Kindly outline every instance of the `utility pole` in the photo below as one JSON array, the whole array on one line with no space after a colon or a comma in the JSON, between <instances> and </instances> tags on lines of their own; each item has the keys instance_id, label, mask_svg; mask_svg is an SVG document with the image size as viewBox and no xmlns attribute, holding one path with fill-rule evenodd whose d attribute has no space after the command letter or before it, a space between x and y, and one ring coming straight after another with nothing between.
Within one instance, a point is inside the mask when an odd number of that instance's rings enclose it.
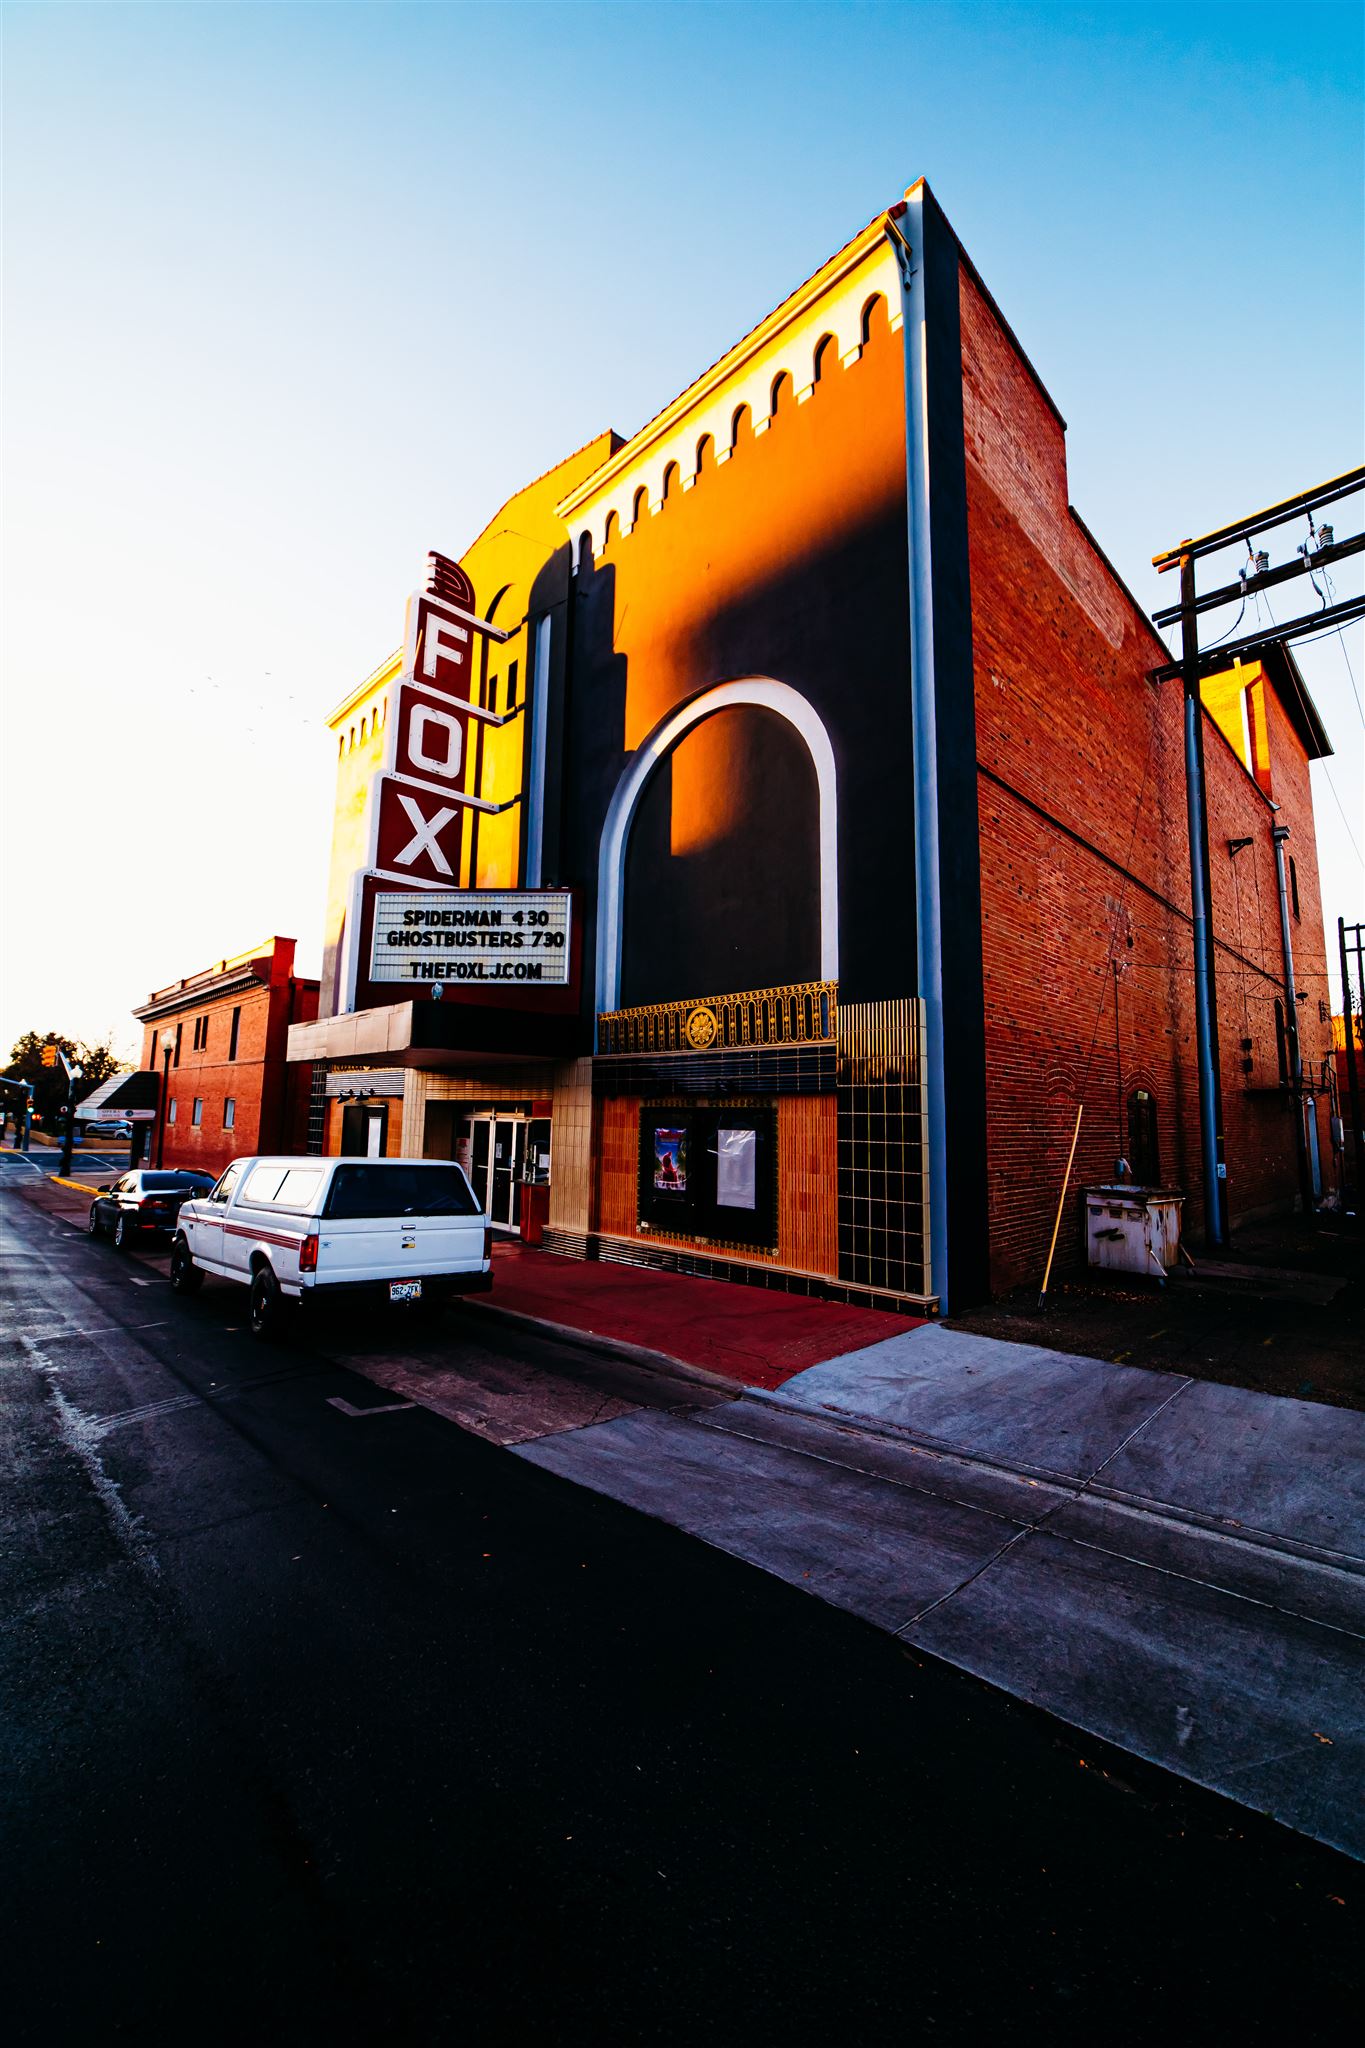
<instances>
[{"instance_id":1,"label":"utility pole","mask_svg":"<svg viewBox=\"0 0 1365 2048\"><path fill-rule=\"evenodd\" d=\"M1214 942L1210 916L1211 896L1203 738L1202 678L1239 659L1365 615L1365 598L1353 598L1291 619L1284 625L1216 643L1200 653L1198 615L1338 561L1365 551L1365 532L1337 542L1332 526L1315 527L1312 514L1365 488L1365 465L1155 556L1152 563L1160 572L1180 568L1180 602L1152 616L1156 627L1181 624L1181 655L1148 674L1154 684L1178 677L1182 683L1194 963L1201 1152L1208 1248L1219 1250L1227 1244L1227 1180L1218 1053ZM1265 552L1253 556L1253 572L1201 594L1196 589L1195 561L1235 544L1250 546L1251 537L1286 523L1298 514L1308 518L1312 545L1305 543L1295 560L1273 569ZM1291 988L1287 1021L1298 1019ZM1301 1090L1296 1090L1296 1116L1303 1122Z\"/></svg>"},{"instance_id":2,"label":"utility pole","mask_svg":"<svg viewBox=\"0 0 1365 2048\"><path fill-rule=\"evenodd\" d=\"M1347 927L1344 918L1338 918L1338 924L1343 1000L1343 1016L1348 1083L1355 1162L1355 1197L1357 1212L1365 1198L1365 1134L1362 1130L1361 1092L1358 1074L1351 984L1348 966L1347 930L1354 929L1358 971L1360 961L1362 926ZM1357 1008L1361 1008L1361 993L1357 972Z\"/></svg>"},{"instance_id":3,"label":"utility pole","mask_svg":"<svg viewBox=\"0 0 1365 2048\"><path fill-rule=\"evenodd\" d=\"M1196 1042L1203 1179L1205 1192L1205 1237L1210 1250L1224 1249L1227 1243L1226 1166L1217 1035L1216 989L1210 911L1211 894L1203 740L1203 718L1194 555L1187 551L1180 556L1183 711L1196 1013Z\"/></svg>"}]
</instances>

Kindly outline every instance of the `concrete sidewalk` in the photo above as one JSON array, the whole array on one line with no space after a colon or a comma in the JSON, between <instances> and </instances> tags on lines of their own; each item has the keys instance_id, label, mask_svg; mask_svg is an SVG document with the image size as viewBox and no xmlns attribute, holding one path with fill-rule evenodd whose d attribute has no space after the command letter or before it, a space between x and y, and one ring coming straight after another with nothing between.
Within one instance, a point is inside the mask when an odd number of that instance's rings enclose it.
<instances>
[{"instance_id":1,"label":"concrete sidewalk","mask_svg":"<svg viewBox=\"0 0 1365 2048\"><path fill-rule=\"evenodd\" d=\"M678 1275L611 1262L575 1260L500 1240L494 1246L494 1289L490 1298L472 1297L475 1308L522 1317L555 1334L607 1343L630 1356L652 1356L745 1386L774 1389L805 1369L849 1351L860 1350L919 1327L919 1319L769 1288Z\"/></svg>"},{"instance_id":2,"label":"concrete sidewalk","mask_svg":"<svg viewBox=\"0 0 1365 2048\"><path fill-rule=\"evenodd\" d=\"M764 1392L692 1412L641 1412L518 1447L518 1455L689 1531L1100 1737L1362 1858L1365 1846L1365 1416L946 1330L930 1324L821 1363Z\"/></svg>"}]
</instances>

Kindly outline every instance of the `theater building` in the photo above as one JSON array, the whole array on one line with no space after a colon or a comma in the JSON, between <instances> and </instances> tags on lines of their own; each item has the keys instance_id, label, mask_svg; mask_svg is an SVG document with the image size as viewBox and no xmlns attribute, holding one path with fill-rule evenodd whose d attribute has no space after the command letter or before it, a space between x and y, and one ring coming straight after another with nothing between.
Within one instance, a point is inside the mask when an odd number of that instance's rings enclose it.
<instances>
[{"instance_id":1,"label":"theater building","mask_svg":"<svg viewBox=\"0 0 1365 2048\"><path fill-rule=\"evenodd\" d=\"M311 1145L461 1157L496 1223L565 1251L890 1304L962 1305L1041 1270L1078 1102L1086 1105L1076 1183L1108 1178L1120 1151L1187 1196L1187 1227L1199 1228L1201 1193L1180 688L1150 680L1168 653L1068 500L1064 421L924 185L870 224L628 440L609 432L519 492L454 563L436 557L398 649L332 715L338 795L319 1019L290 1032L290 1058L312 1074ZM1290 656L1210 682L1206 723L1226 1146L1232 1219L1303 1198L1298 1118L1320 1116L1283 1077L1274 1006L1294 1003L1305 1067L1326 1054L1325 981L1308 763L1328 745ZM1289 993L1278 912L1271 821L1291 830L1301 967ZM1080 1256L1075 1205L1062 1257Z\"/></svg>"},{"instance_id":2,"label":"theater building","mask_svg":"<svg viewBox=\"0 0 1365 2048\"><path fill-rule=\"evenodd\" d=\"M306 1147L309 1076L286 1063L289 1027L311 1021L317 1015L318 981L294 975L295 940L277 936L234 957L227 958L156 991L133 1014L145 1027L141 1068L156 1074L157 1124L149 1134L149 1156L167 1166L219 1172L233 1157L261 1152L298 1152Z\"/></svg>"}]
</instances>

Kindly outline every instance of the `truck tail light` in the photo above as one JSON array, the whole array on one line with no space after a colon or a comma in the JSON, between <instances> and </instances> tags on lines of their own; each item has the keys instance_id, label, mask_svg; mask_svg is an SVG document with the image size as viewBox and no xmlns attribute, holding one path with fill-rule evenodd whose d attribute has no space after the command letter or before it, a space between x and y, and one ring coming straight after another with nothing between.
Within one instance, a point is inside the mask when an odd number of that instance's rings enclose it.
<instances>
[{"instance_id":1,"label":"truck tail light","mask_svg":"<svg viewBox=\"0 0 1365 2048\"><path fill-rule=\"evenodd\" d=\"M484 1233L483 1256L486 1261L491 1260L493 1237L492 1227L486 1225Z\"/></svg>"},{"instance_id":2,"label":"truck tail light","mask_svg":"<svg viewBox=\"0 0 1365 2048\"><path fill-rule=\"evenodd\" d=\"M319 1240L317 1235L307 1235L301 1243L299 1258L299 1270L304 1273L317 1271Z\"/></svg>"}]
</instances>

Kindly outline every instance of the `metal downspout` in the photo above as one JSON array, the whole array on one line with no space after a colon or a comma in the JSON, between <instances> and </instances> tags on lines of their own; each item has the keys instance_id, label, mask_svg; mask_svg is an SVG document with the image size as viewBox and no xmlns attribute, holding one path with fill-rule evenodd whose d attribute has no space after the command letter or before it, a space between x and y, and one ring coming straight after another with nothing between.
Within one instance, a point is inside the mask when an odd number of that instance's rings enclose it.
<instances>
[{"instance_id":1,"label":"metal downspout","mask_svg":"<svg viewBox=\"0 0 1365 2048\"><path fill-rule=\"evenodd\" d=\"M1216 999L1210 913L1210 883L1203 745L1203 711L1200 681L1193 556L1185 555L1181 562L1183 721L1190 869L1202 1168L1205 1193L1205 1232L1210 1249L1226 1246L1226 1178L1216 1034Z\"/></svg>"},{"instance_id":2,"label":"metal downspout","mask_svg":"<svg viewBox=\"0 0 1365 2048\"><path fill-rule=\"evenodd\" d=\"M918 990L924 1011L925 1031L921 1069L928 1151L928 1292L938 1297L941 1312L948 1313L947 1153L941 898L930 495L923 199L914 193L907 198L905 214L886 226L899 269L905 340L908 523L909 539L916 931Z\"/></svg>"},{"instance_id":3,"label":"metal downspout","mask_svg":"<svg viewBox=\"0 0 1365 2048\"><path fill-rule=\"evenodd\" d=\"M1300 1042L1284 845L1290 835L1290 827L1275 824L1272 828L1279 903L1285 997L1285 1025L1288 1044L1291 1087L1294 1095L1296 1148L1304 1213L1313 1213L1312 1184L1306 1137L1302 1063Z\"/></svg>"}]
</instances>

